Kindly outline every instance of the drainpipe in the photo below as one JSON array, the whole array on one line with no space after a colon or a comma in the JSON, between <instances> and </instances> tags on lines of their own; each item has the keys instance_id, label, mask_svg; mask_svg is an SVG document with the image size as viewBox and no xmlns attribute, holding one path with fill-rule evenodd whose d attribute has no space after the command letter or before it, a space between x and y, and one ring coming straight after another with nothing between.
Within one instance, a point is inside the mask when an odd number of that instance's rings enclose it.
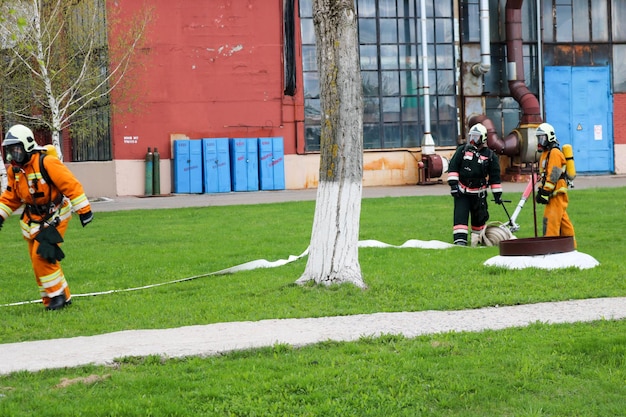
<instances>
[{"instance_id":1,"label":"drainpipe","mask_svg":"<svg viewBox=\"0 0 626 417\"><path fill-rule=\"evenodd\" d=\"M476 76L480 76L485 74L490 71L491 66L490 45L489 0L480 0L480 39L481 59L481 63L472 66L472 73Z\"/></svg>"},{"instance_id":2,"label":"drainpipe","mask_svg":"<svg viewBox=\"0 0 626 417\"><path fill-rule=\"evenodd\" d=\"M520 105L522 112L519 128L524 129L530 125L535 126L543 122L540 106L538 100L526 86L524 76L521 8L524 0L507 0L505 26L506 33L508 85L512 96ZM513 131L504 139L499 138L492 121L483 115L476 115L469 118L468 122L470 126L480 121L487 129L487 146L497 153L509 156L518 156L521 151L522 132L517 129Z\"/></svg>"},{"instance_id":3,"label":"drainpipe","mask_svg":"<svg viewBox=\"0 0 626 417\"><path fill-rule=\"evenodd\" d=\"M429 90L428 67L427 36L426 13L425 0L420 0L420 14L422 46L422 59L423 69L422 67L423 83L424 111L424 135L422 141L422 155L430 155L435 154L435 144L431 134L430 115L430 95Z\"/></svg>"},{"instance_id":4,"label":"drainpipe","mask_svg":"<svg viewBox=\"0 0 626 417\"><path fill-rule=\"evenodd\" d=\"M539 107L543 114L543 82L543 58L543 47L542 40L543 36L542 31L541 12L541 0L536 0L536 16L537 38L538 62L538 67L540 70L538 74L539 80Z\"/></svg>"},{"instance_id":5,"label":"drainpipe","mask_svg":"<svg viewBox=\"0 0 626 417\"><path fill-rule=\"evenodd\" d=\"M540 108L538 100L527 87L525 83L524 76L522 32L522 16L521 7L524 0L507 0L506 9L506 17L505 22L507 45L507 62L508 84L512 97L519 103L522 110L522 114L520 126L531 124L537 125L543 122Z\"/></svg>"}]
</instances>

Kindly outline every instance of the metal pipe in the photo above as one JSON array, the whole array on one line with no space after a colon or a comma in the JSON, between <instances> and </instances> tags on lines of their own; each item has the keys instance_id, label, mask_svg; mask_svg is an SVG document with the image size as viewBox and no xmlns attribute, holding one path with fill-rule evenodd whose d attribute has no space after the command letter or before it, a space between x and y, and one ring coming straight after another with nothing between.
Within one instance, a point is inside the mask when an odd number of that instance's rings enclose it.
<instances>
[{"instance_id":1,"label":"metal pipe","mask_svg":"<svg viewBox=\"0 0 626 417\"><path fill-rule=\"evenodd\" d=\"M529 125L537 125L543 122L540 106L538 100L526 86L524 76L521 8L524 0L507 0L505 12L506 12L505 24L507 52L507 71L509 88L512 96L519 104L522 111L522 116L520 122L520 128L525 128ZM512 131L504 140L499 138L491 120L483 115L471 116L468 121L469 125L479 122L485 125L488 131L487 140L488 146L497 153L512 156L519 155L521 149L522 134L517 130Z\"/></svg>"},{"instance_id":2,"label":"metal pipe","mask_svg":"<svg viewBox=\"0 0 626 417\"><path fill-rule=\"evenodd\" d=\"M472 72L475 76L479 76L485 74L490 70L491 66L490 43L490 25L489 4L489 0L480 0L480 39L481 59L481 63L472 66Z\"/></svg>"},{"instance_id":3,"label":"metal pipe","mask_svg":"<svg viewBox=\"0 0 626 417\"><path fill-rule=\"evenodd\" d=\"M422 155L435 154L435 144L431 134L430 113L430 101L428 69L427 33L426 22L426 13L425 0L420 0L420 17L421 31L422 53L422 68L424 108L424 135L422 141Z\"/></svg>"},{"instance_id":4,"label":"metal pipe","mask_svg":"<svg viewBox=\"0 0 626 417\"><path fill-rule=\"evenodd\" d=\"M524 77L522 33L522 18L521 7L524 0L508 0L506 5L505 22L506 33L508 81L510 91L513 98L519 103L522 110L522 117L519 125L538 124L543 122L538 101L534 94L527 88Z\"/></svg>"},{"instance_id":5,"label":"metal pipe","mask_svg":"<svg viewBox=\"0 0 626 417\"><path fill-rule=\"evenodd\" d=\"M539 98L539 107L542 115L544 114L543 97L543 58L542 60L543 52L543 44L542 40L543 38L542 33L543 35L541 20L541 0L536 0L537 38L537 63L539 71L538 70Z\"/></svg>"},{"instance_id":6,"label":"metal pipe","mask_svg":"<svg viewBox=\"0 0 626 417\"><path fill-rule=\"evenodd\" d=\"M520 133L516 130L512 131L504 140L499 137L494 124L486 115L473 115L468 120L468 126L472 126L477 123L483 124L487 130L487 146L495 152L501 155L514 156L519 154L521 137Z\"/></svg>"}]
</instances>

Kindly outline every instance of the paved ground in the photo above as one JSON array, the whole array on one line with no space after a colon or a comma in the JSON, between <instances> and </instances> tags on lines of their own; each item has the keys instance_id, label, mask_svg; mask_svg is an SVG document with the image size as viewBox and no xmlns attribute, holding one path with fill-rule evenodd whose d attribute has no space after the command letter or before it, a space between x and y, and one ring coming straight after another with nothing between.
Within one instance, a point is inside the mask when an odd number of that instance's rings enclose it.
<instances>
[{"instance_id":1,"label":"paved ground","mask_svg":"<svg viewBox=\"0 0 626 417\"><path fill-rule=\"evenodd\" d=\"M492 307L474 310L406 312L319 318L264 320L256 322L239 322L192 326L175 329L125 331L93 336L18 343L0 344L0 375L22 370L35 371L48 368L72 367L89 364L110 364L117 358L132 356L161 355L165 357L179 357L193 355L213 355L221 352L265 346L282 343L298 346L329 340L351 341L363 336L374 336L382 334L402 334L409 337L425 334L453 331L475 331L525 326L538 321L548 323L583 322L606 319L626 319L626 297L617 297L502 307ZM316 190L288 190L282 191L148 197L122 197L93 202L94 212L105 211L187 207L198 206L269 203L283 201L315 200ZM374 198L394 196L444 195L449 192L446 184L438 185L391 187L364 187L363 198ZM575 184L578 189L594 187L626 187L626 176L579 177ZM504 183L505 191L522 192L527 184L521 183Z\"/></svg>"},{"instance_id":2,"label":"paved ground","mask_svg":"<svg viewBox=\"0 0 626 417\"><path fill-rule=\"evenodd\" d=\"M250 192L235 192L215 194L173 194L165 196L134 196L118 197L94 202L93 206L94 212L140 209L173 208L180 207L213 206L273 203L278 202L315 200L317 189L312 189L299 190L264 191ZM403 196L438 195L447 195L450 191L446 183L421 186L417 185L403 186L363 187L363 198L397 197ZM575 186L574 190L597 187L619 187L626 186L626 175L607 175L605 176L580 176L574 182ZM504 192L517 192L521 195L528 183L512 183L508 182L503 184Z\"/></svg>"}]
</instances>

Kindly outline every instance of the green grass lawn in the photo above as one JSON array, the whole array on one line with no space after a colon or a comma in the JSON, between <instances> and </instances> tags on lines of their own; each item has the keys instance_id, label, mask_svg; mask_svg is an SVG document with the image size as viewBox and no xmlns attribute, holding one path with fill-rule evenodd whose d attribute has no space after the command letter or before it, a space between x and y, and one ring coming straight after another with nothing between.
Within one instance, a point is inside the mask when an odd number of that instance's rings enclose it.
<instances>
[{"instance_id":1,"label":"green grass lawn","mask_svg":"<svg viewBox=\"0 0 626 417\"><path fill-rule=\"evenodd\" d=\"M443 250L362 248L359 255L367 291L350 286L323 288L294 286L305 267L305 258L281 267L216 276L209 273L256 259L276 260L303 253L309 242L315 202L96 213L95 221L83 230L75 219L66 234L64 270L74 295L126 289L190 278L182 282L141 290L75 298L72 306L60 312L46 312L40 303L0 308L0 343L98 334L127 329L164 328L217 322L355 314L359 313L456 309L626 295L626 268L623 261L626 202L626 188L571 190L569 213L577 232L578 250L596 258L601 265L584 271L573 268L551 271L535 269L513 270L483 266L484 261L498 254L498 248L452 248ZM300 349L281 346L214 357L164 361L159 358L122 358L116 367L87 367L0 376L0 415L171 416L185 415L268 416L388 415L425 416L626 416L626 321L596 323L551 326L539 324L527 328L469 334L448 334L408 339L392 336L351 343L325 343ZM361 240L374 239L397 246L410 239L451 241L452 200L446 196L364 199L361 216ZM0 236L4 256L0 304L37 299L38 293L15 215L5 223ZM528 202L517 221L522 226L517 237L534 237L532 202ZM503 209L491 204L491 220L507 221ZM511 214L520 195L504 193ZM76 380L94 375L85 383L61 385L62 379Z\"/></svg>"}]
</instances>

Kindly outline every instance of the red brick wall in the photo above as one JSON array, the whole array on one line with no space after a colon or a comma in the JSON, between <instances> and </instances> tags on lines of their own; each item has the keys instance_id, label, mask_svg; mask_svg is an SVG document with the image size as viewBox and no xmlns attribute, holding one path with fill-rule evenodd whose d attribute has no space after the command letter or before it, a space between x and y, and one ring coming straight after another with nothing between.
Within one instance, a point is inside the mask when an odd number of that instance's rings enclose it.
<instances>
[{"instance_id":1,"label":"red brick wall","mask_svg":"<svg viewBox=\"0 0 626 417\"><path fill-rule=\"evenodd\" d=\"M614 96L614 116L613 114L614 120L613 119L614 126L614 144L626 144L626 93L615 93Z\"/></svg>"},{"instance_id":2,"label":"red brick wall","mask_svg":"<svg viewBox=\"0 0 626 417\"><path fill-rule=\"evenodd\" d=\"M182 1L154 0L148 3L154 8L154 18L146 36L144 48L139 53L142 65L134 75L133 94L136 100L133 113L115 111L113 115L113 129L114 159L144 159L147 147L157 147L163 159L171 158L170 134L182 134L192 138L210 138L283 137L285 153L296 153L297 128L303 132L301 125L303 101L301 82L296 97L284 97L283 30L282 1L273 1L271 6L264 0L188 0ZM146 2L142 0L130 0L125 2L110 2L109 7L122 8L121 12L129 17L121 22L130 22L137 11ZM110 33L114 34L123 27L110 27Z\"/></svg>"}]
</instances>

